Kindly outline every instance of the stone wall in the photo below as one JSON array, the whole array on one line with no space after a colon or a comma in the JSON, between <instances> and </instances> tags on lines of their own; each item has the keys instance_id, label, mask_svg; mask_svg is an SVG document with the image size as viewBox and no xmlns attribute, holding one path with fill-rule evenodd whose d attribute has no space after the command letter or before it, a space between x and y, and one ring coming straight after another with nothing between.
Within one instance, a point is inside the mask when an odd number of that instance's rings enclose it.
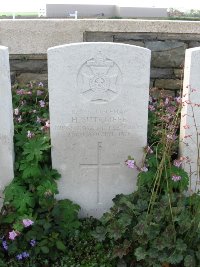
<instances>
[{"instance_id":1,"label":"stone wall","mask_svg":"<svg viewBox=\"0 0 200 267\"><path fill-rule=\"evenodd\" d=\"M167 90L172 90L176 95L182 87L183 73L184 60L185 54L185 49L200 46L200 34L187 34L145 33L113 33L89 32L84 33L84 41L91 42L98 42L102 41L106 42L112 42L123 43L145 47L152 51L151 68L151 87L163 88Z\"/></svg>"},{"instance_id":2,"label":"stone wall","mask_svg":"<svg viewBox=\"0 0 200 267\"><path fill-rule=\"evenodd\" d=\"M88 42L110 42L123 43L145 47L152 51L151 70L151 87L163 88L177 95L182 86L182 77L185 53L185 49L193 47L200 46L200 35L188 34L180 34L144 33L129 33L95 32L85 32L84 35L83 41ZM10 63L12 75L12 81L27 82L31 80L41 81L47 85L47 59L46 54L41 54L39 55L10 55Z\"/></svg>"},{"instance_id":3,"label":"stone wall","mask_svg":"<svg viewBox=\"0 0 200 267\"><path fill-rule=\"evenodd\" d=\"M65 43L97 41L126 43L146 47L152 50L151 75L151 85L169 90L173 93L177 94L181 87L182 81L182 70L184 62L185 49L188 48L200 46L200 22L194 22L142 20L61 20L50 20L45 19L41 20L18 20L14 21L6 20L0 20L0 44L8 46L10 51L10 60L12 75L12 82L15 78L19 81L37 80L47 83L47 71L46 52L47 48Z\"/></svg>"}]
</instances>

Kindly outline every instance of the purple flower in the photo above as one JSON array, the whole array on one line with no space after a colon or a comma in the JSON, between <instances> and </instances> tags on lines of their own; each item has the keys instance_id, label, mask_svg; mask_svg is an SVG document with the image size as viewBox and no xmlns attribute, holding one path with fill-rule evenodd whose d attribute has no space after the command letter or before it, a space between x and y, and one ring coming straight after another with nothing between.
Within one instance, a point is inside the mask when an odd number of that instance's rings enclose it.
<instances>
[{"instance_id":1,"label":"purple flower","mask_svg":"<svg viewBox=\"0 0 200 267\"><path fill-rule=\"evenodd\" d=\"M31 240L30 243L30 244L33 248L36 244L36 240Z\"/></svg>"},{"instance_id":2,"label":"purple flower","mask_svg":"<svg viewBox=\"0 0 200 267\"><path fill-rule=\"evenodd\" d=\"M14 240L15 238L18 234L13 230L14 231L9 232L9 238L10 240Z\"/></svg>"},{"instance_id":3,"label":"purple flower","mask_svg":"<svg viewBox=\"0 0 200 267\"><path fill-rule=\"evenodd\" d=\"M28 227L32 225L33 225L34 222L32 220L28 219L24 219L22 220L24 227Z\"/></svg>"},{"instance_id":4,"label":"purple flower","mask_svg":"<svg viewBox=\"0 0 200 267\"><path fill-rule=\"evenodd\" d=\"M172 179L175 183L176 182L181 180L181 176L173 175L172 174Z\"/></svg>"},{"instance_id":5,"label":"purple flower","mask_svg":"<svg viewBox=\"0 0 200 267\"><path fill-rule=\"evenodd\" d=\"M133 168L131 169L135 168L135 161L133 160L128 160L124 163L129 167L127 168Z\"/></svg>"},{"instance_id":6,"label":"purple flower","mask_svg":"<svg viewBox=\"0 0 200 267\"><path fill-rule=\"evenodd\" d=\"M42 100L39 101L40 107L45 107L45 102Z\"/></svg>"},{"instance_id":7,"label":"purple flower","mask_svg":"<svg viewBox=\"0 0 200 267\"><path fill-rule=\"evenodd\" d=\"M18 254L17 256L16 254L16 258L19 260L22 260L23 258L22 254Z\"/></svg>"},{"instance_id":8,"label":"purple flower","mask_svg":"<svg viewBox=\"0 0 200 267\"><path fill-rule=\"evenodd\" d=\"M8 246L6 241L2 241L2 247L5 249L3 250L8 250Z\"/></svg>"},{"instance_id":9,"label":"purple flower","mask_svg":"<svg viewBox=\"0 0 200 267\"><path fill-rule=\"evenodd\" d=\"M41 81L38 85L38 87L43 87L44 86L42 82Z\"/></svg>"},{"instance_id":10,"label":"purple flower","mask_svg":"<svg viewBox=\"0 0 200 267\"><path fill-rule=\"evenodd\" d=\"M22 252L22 257L24 258L28 258L30 256L28 252Z\"/></svg>"},{"instance_id":11,"label":"purple flower","mask_svg":"<svg viewBox=\"0 0 200 267\"><path fill-rule=\"evenodd\" d=\"M41 96L43 93L43 91L39 90L37 90L37 96Z\"/></svg>"}]
</instances>

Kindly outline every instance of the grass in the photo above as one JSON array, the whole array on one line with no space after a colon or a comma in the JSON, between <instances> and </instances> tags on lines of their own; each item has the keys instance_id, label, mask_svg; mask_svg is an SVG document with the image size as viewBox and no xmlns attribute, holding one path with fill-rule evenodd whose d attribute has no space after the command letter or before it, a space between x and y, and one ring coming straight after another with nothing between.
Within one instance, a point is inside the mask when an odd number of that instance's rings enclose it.
<instances>
[{"instance_id":1,"label":"grass","mask_svg":"<svg viewBox=\"0 0 200 267\"><path fill-rule=\"evenodd\" d=\"M15 16L38 16L38 12L0 12L0 16L9 16L7 17L13 16L13 13L15 13Z\"/></svg>"}]
</instances>

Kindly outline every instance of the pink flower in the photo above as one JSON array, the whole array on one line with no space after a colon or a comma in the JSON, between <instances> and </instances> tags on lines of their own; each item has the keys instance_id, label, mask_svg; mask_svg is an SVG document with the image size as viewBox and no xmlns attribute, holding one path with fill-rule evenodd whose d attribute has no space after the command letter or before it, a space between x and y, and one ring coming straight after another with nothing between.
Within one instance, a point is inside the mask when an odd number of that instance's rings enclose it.
<instances>
[{"instance_id":1,"label":"pink flower","mask_svg":"<svg viewBox=\"0 0 200 267\"><path fill-rule=\"evenodd\" d=\"M148 170L149 169L145 166L144 165L141 169L142 172L147 172Z\"/></svg>"},{"instance_id":2,"label":"pink flower","mask_svg":"<svg viewBox=\"0 0 200 267\"><path fill-rule=\"evenodd\" d=\"M19 115L19 109L17 107L15 110L14 108L14 113L15 115Z\"/></svg>"},{"instance_id":3,"label":"pink flower","mask_svg":"<svg viewBox=\"0 0 200 267\"><path fill-rule=\"evenodd\" d=\"M153 153L153 151L150 146L148 146L145 148L146 152L146 153L151 154Z\"/></svg>"},{"instance_id":4,"label":"pink flower","mask_svg":"<svg viewBox=\"0 0 200 267\"><path fill-rule=\"evenodd\" d=\"M181 176L173 175L172 174L172 179L175 183L176 182L181 180Z\"/></svg>"},{"instance_id":5,"label":"pink flower","mask_svg":"<svg viewBox=\"0 0 200 267\"><path fill-rule=\"evenodd\" d=\"M30 139L34 136L34 135L35 134L30 131L27 132L27 137Z\"/></svg>"},{"instance_id":6,"label":"pink flower","mask_svg":"<svg viewBox=\"0 0 200 267\"><path fill-rule=\"evenodd\" d=\"M21 90L17 90L16 94L17 92L17 95L24 95L25 94L25 90L23 89L19 89Z\"/></svg>"},{"instance_id":7,"label":"pink flower","mask_svg":"<svg viewBox=\"0 0 200 267\"><path fill-rule=\"evenodd\" d=\"M124 163L129 167L127 168L133 168L131 169L135 168L135 161L133 160L128 160Z\"/></svg>"},{"instance_id":8,"label":"pink flower","mask_svg":"<svg viewBox=\"0 0 200 267\"><path fill-rule=\"evenodd\" d=\"M14 240L17 235L18 235L16 231L15 233L14 229L13 231L9 232L9 238L10 240Z\"/></svg>"},{"instance_id":9,"label":"pink flower","mask_svg":"<svg viewBox=\"0 0 200 267\"><path fill-rule=\"evenodd\" d=\"M150 106L148 107L150 111L154 111L155 109L156 108L152 105L148 105Z\"/></svg>"},{"instance_id":10,"label":"pink flower","mask_svg":"<svg viewBox=\"0 0 200 267\"><path fill-rule=\"evenodd\" d=\"M178 104L181 104L182 100L182 98L180 97L176 97L175 100Z\"/></svg>"},{"instance_id":11,"label":"pink flower","mask_svg":"<svg viewBox=\"0 0 200 267\"><path fill-rule=\"evenodd\" d=\"M168 134L167 137L168 140L173 140L174 142L177 138L177 136L176 135Z\"/></svg>"},{"instance_id":12,"label":"pink flower","mask_svg":"<svg viewBox=\"0 0 200 267\"><path fill-rule=\"evenodd\" d=\"M48 121L50 120L46 121L45 126L46 128L50 128L50 121Z\"/></svg>"},{"instance_id":13,"label":"pink flower","mask_svg":"<svg viewBox=\"0 0 200 267\"><path fill-rule=\"evenodd\" d=\"M39 101L40 107L45 107L45 102L42 100Z\"/></svg>"},{"instance_id":14,"label":"pink flower","mask_svg":"<svg viewBox=\"0 0 200 267\"><path fill-rule=\"evenodd\" d=\"M28 227L32 225L33 225L34 222L32 220L28 219L24 219L22 220L24 227Z\"/></svg>"},{"instance_id":15,"label":"pink flower","mask_svg":"<svg viewBox=\"0 0 200 267\"><path fill-rule=\"evenodd\" d=\"M185 129L189 129L191 127L187 124L182 127Z\"/></svg>"},{"instance_id":16,"label":"pink flower","mask_svg":"<svg viewBox=\"0 0 200 267\"><path fill-rule=\"evenodd\" d=\"M173 163L174 165L175 166L179 168L182 164L182 161L177 159L176 160L175 159Z\"/></svg>"},{"instance_id":17,"label":"pink flower","mask_svg":"<svg viewBox=\"0 0 200 267\"><path fill-rule=\"evenodd\" d=\"M37 123L41 123L41 118L37 116L37 120L36 121Z\"/></svg>"},{"instance_id":18,"label":"pink flower","mask_svg":"<svg viewBox=\"0 0 200 267\"><path fill-rule=\"evenodd\" d=\"M22 121L22 117L20 115L17 119L17 120L20 124Z\"/></svg>"}]
</instances>

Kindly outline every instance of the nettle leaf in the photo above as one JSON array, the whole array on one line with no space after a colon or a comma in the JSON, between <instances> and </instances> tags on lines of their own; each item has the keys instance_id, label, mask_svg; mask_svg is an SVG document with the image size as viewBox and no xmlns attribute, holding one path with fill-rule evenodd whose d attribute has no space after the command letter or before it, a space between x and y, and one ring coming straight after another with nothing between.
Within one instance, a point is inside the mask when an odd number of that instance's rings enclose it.
<instances>
[{"instance_id":1,"label":"nettle leaf","mask_svg":"<svg viewBox=\"0 0 200 267\"><path fill-rule=\"evenodd\" d=\"M123 243L119 245L114 247L113 252L114 257L119 257L121 259L128 254L129 251L131 246L131 242L127 240L123 240L125 241Z\"/></svg>"},{"instance_id":2,"label":"nettle leaf","mask_svg":"<svg viewBox=\"0 0 200 267\"><path fill-rule=\"evenodd\" d=\"M57 185L54 181L46 180L48 181L43 181L42 184L37 187L38 194L42 197L46 197L54 195L58 193Z\"/></svg>"},{"instance_id":3,"label":"nettle leaf","mask_svg":"<svg viewBox=\"0 0 200 267\"><path fill-rule=\"evenodd\" d=\"M40 161L42 160L42 156L44 151L48 150L50 147L47 136L46 138L45 136L42 137L34 138L29 140L24 146L24 150L22 154L25 156L27 161L31 161L35 160L39 162Z\"/></svg>"},{"instance_id":4,"label":"nettle leaf","mask_svg":"<svg viewBox=\"0 0 200 267\"><path fill-rule=\"evenodd\" d=\"M74 220L77 219L78 213L79 209L80 211L80 206L76 204L75 205L72 201L65 199L66 200L61 200L56 203L53 210L52 209L52 214L54 217L58 222L62 222L66 223Z\"/></svg>"},{"instance_id":5,"label":"nettle leaf","mask_svg":"<svg viewBox=\"0 0 200 267\"><path fill-rule=\"evenodd\" d=\"M178 252L179 251L174 250L171 254L169 258L168 257L168 262L172 264L176 264L180 263L183 259L183 257L182 253Z\"/></svg>"},{"instance_id":6,"label":"nettle leaf","mask_svg":"<svg viewBox=\"0 0 200 267\"><path fill-rule=\"evenodd\" d=\"M134 255L135 255L138 261L144 260L147 255L147 254L146 250L142 247L137 247L139 248L136 248Z\"/></svg>"},{"instance_id":7,"label":"nettle leaf","mask_svg":"<svg viewBox=\"0 0 200 267\"><path fill-rule=\"evenodd\" d=\"M57 172L59 171L49 168L50 167L46 165L42 168L41 175L43 180L56 180L60 179L61 175Z\"/></svg>"},{"instance_id":8,"label":"nettle leaf","mask_svg":"<svg viewBox=\"0 0 200 267\"><path fill-rule=\"evenodd\" d=\"M25 213L26 212L28 207L33 207L35 203L34 197L33 197L32 193L26 191L24 192L20 195L17 198L16 196L13 202L13 206L21 213Z\"/></svg>"},{"instance_id":9,"label":"nettle leaf","mask_svg":"<svg viewBox=\"0 0 200 267\"><path fill-rule=\"evenodd\" d=\"M196 263L195 257L191 255L187 255L184 259L184 266L187 267L196 267L197 266Z\"/></svg>"},{"instance_id":10,"label":"nettle leaf","mask_svg":"<svg viewBox=\"0 0 200 267\"><path fill-rule=\"evenodd\" d=\"M177 250L182 252L186 251L187 247L187 246L182 239L177 239L176 242L176 248Z\"/></svg>"},{"instance_id":11,"label":"nettle leaf","mask_svg":"<svg viewBox=\"0 0 200 267\"><path fill-rule=\"evenodd\" d=\"M22 178L24 179L32 177L36 177L40 175L41 171L40 167L37 162L29 162L29 163L24 160L22 161L21 162L19 170L22 171Z\"/></svg>"},{"instance_id":12,"label":"nettle leaf","mask_svg":"<svg viewBox=\"0 0 200 267\"><path fill-rule=\"evenodd\" d=\"M15 197L16 195L17 197L24 193L25 189L26 188L17 182L14 181L11 183L5 188L4 193L5 197L4 202L8 202L12 201Z\"/></svg>"}]
</instances>

